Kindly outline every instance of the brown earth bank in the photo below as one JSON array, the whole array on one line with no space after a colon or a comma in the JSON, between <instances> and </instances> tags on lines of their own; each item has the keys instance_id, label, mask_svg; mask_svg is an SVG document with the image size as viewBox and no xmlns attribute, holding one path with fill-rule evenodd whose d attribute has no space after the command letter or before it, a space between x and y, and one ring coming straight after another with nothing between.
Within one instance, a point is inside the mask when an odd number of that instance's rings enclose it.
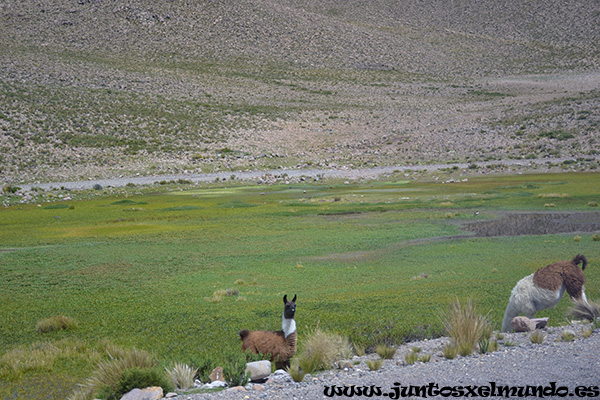
<instances>
[{"instance_id":1,"label":"brown earth bank","mask_svg":"<svg viewBox=\"0 0 600 400\"><path fill-rule=\"evenodd\" d=\"M10 0L0 3L0 179L2 183L47 182L190 173L242 172L287 169L362 169L376 167L539 159L570 159L579 170L598 167L600 112L600 3L585 1L498 1L458 2L454 0L412 2L381 0L367 2L334 0L205 2L86 0L21 2Z\"/></svg>"}]
</instances>

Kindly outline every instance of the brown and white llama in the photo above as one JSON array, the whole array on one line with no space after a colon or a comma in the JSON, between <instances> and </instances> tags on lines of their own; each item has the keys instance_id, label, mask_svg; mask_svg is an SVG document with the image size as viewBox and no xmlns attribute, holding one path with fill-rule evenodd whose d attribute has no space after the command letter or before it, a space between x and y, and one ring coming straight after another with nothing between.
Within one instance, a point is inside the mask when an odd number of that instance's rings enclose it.
<instances>
[{"instance_id":1,"label":"brown and white llama","mask_svg":"<svg viewBox=\"0 0 600 400\"><path fill-rule=\"evenodd\" d=\"M585 276L583 271L587 265L587 258L583 255L579 254L569 261L560 261L546 266L520 280L513 289L504 315L501 331L506 332L512 330L511 320L520 314L524 314L529 318L534 318L536 311L556 306L566 290L572 300L587 302L584 290ZM581 269L577 266L582 263Z\"/></svg>"},{"instance_id":2,"label":"brown and white llama","mask_svg":"<svg viewBox=\"0 0 600 400\"><path fill-rule=\"evenodd\" d=\"M257 331L241 330L239 334L242 341L242 351L249 350L256 354L271 354L271 361L275 361L276 369L284 369L290 366L290 359L296 354L297 339L296 324L294 319L296 307L296 294L291 301L287 301L287 295L283 296L284 310L282 316L282 331Z\"/></svg>"}]
</instances>

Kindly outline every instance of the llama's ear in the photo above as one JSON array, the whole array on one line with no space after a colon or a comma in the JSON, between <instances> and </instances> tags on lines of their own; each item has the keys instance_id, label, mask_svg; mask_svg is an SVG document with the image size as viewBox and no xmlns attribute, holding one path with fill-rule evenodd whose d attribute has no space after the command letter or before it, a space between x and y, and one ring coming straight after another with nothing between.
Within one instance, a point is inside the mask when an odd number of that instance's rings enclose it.
<instances>
[{"instance_id":1,"label":"llama's ear","mask_svg":"<svg viewBox=\"0 0 600 400\"><path fill-rule=\"evenodd\" d=\"M288 294L284 295L283 300L284 304L288 303L287 302L287 295Z\"/></svg>"},{"instance_id":2,"label":"llama's ear","mask_svg":"<svg viewBox=\"0 0 600 400\"><path fill-rule=\"evenodd\" d=\"M295 303L296 301L296 299L297 297L295 293L293 300L291 301Z\"/></svg>"}]
</instances>

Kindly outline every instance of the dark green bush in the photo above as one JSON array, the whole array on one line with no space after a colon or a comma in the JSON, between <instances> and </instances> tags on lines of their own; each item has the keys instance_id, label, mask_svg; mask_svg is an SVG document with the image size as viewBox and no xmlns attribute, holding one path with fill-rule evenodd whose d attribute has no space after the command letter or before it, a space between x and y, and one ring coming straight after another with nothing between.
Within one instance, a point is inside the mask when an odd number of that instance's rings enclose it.
<instances>
[{"instance_id":1,"label":"dark green bush","mask_svg":"<svg viewBox=\"0 0 600 400\"><path fill-rule=\"evenodd\" d=\"M11 185L12 184L6 184L5 186L4 184L3 191L4 193L8 193L12 194L17 192L17 191L21 189L20 187Z\"/></svg>"},{"instance_id":2,"label":"dark green bush","mask_svg":"<svg viewBox=\"0 0 600 400\"><path fill-rule=\"evenodd\" d=\"M249 380L249 375L245 373L246 365L246 354L240 351L232 351L225 354L222 363L224 379L231 386L245 386Z\"/></svg>"}]
</instances>

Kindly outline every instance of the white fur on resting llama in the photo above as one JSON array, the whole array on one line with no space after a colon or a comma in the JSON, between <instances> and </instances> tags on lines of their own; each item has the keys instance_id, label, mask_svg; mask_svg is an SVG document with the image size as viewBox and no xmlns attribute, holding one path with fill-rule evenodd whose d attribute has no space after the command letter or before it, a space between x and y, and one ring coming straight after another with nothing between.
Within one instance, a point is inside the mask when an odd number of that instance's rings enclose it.
<instances>
[{"instance_id":1,"label":"white fur on resting llama","mask_svg":"<svg viewBox=\"0 0 600 400\"><path fill-rule=\"evenodd\" d=\"M587 258L583 255L578 255L569 261L562 261L551 264L520 280L513 289L504 315L501 331L506 332L512 330L511 323L512 319L520 314L524 314L529 318L534 318L537 311L556 306L566 290L572 300L587 301L584 291L585 276L583 272L587 264ZM581 269L577 266L582 263Z\"/></svg>"},{"instance_id":2,"label":"white fur on resting llama","mask_svg":"<svg viewBox=\"0 0 600 400\"><path fill-rule=\"evenodd\" d=\"M275 361L276 369L284 369L290 366L290 359L295 355L297 342L296 324L294 319L296 306L296 294L291 301L287 301L287 295L283 296L284 310L282 317L282 331L255 331L243 330L239 332L240 337L242 341L242 351L249 350L256 354L271 354L271 361Z\"/></svg>"}]
</instances>

